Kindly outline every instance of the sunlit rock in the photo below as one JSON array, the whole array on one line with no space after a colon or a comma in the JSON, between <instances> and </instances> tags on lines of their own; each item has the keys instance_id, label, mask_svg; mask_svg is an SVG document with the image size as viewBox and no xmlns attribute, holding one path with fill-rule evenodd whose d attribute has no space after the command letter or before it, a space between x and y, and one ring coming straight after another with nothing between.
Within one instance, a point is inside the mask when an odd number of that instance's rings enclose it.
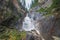
<instances>
[{"instance_id":1,"label":"sunlit rock","mask_svg":"<svg viewBox=\"0 0 60 40\"><path fill-rule=\"evenodd\" d=\"M43 3L45 1L43 0L38 0L38 3Z\"/></svg>"}]
</instances>

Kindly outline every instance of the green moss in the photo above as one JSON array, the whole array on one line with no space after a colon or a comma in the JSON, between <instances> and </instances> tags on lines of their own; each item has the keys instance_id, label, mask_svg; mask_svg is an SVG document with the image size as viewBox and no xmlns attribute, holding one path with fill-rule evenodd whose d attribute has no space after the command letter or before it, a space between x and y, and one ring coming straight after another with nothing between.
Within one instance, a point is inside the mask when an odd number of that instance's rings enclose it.
<instances>
[{"instance_id":1,"label":"green moss","mask_svg":"<svg viewBox=\"0 0 60 40\"><path fill-rule=\"evenodd\" d=\"M41 12L47 12L46 16L47 15L52 15L53 13L52 14L52 9L57 8L59 8L60 6L60 0L53 0L53 1L52 5L48 8L44 9L42 8L39 10L36 11Z\"/></svg>"},{"instance_id":2,"label":"green moss","mask_svg":"<svg viewBox=\"0 0 60 40\"><path fill-rule=\"evenodd\" d=\"M55 8L60 7L60 0L53 0L53 2L52 7Z\"/></svg>"},{"instance_id":3,"label":"green moss","mask_svg":"<svg viewBox=\"0 0 60 40\"><path fill-rule=\"evenodd\" d=\"M34 2L32 2L31 8L32 8L38 5L38 0L34 0Z\"/></svg>"},{"instance_id":4,"label":"green moss","mask_svg":"<svg viewBox=\"0 0 60 40\"><path fill-rule=\"evenodd\" d=\"M40 9L35 12L47 12L45 9L41 8Z\"/></svg>"},{"instance_id":5,"label":"green moss","mask_svg":"<svg viewBox=\"0 0 60 40\"><path fill-rule=\"evenodd\" d=\"M18 30L14 29L9 29L7 28L5 32L1 33L0 34L0 39L3 40L3 39L6 40L20 40L26 38L26 32L22 31L24 32L19 32Z\"/></svg>"},{"instance_id":6,"label":"green moss","mask_svg":"<svg viewBox=\"0 0 60 40\"><path fill-rule=\"evenodd\" d=\"M10 32L10 36L12 40L14 40L12 39L17 40L21 40L21 39L26 37L26 36L25 32L20 32L16 30L14 30ZM15 38L16 39L14 39L14 38Z\"/></svg>"},{"instance_id":7,"label":"green moss","mask_svg":"<svg viewBox=\"0 0 60 40\"><path fill-rule=\"evenodd\" d=\"M38 3L33 3L35 4L32 4L31 8L32 8L38 5Z\"/></svg>"},{"instance_id":8,"label":"green moss","mask_svg":"<svg viewBox=\"0 0 60 40\"><path fill-rule=\"evenodd\" d=\"M51 13L52 9L60 7L60 0L53 0L53 4L51 5L52 6L46 9L48 12L49 13Z\"/></svg>"}]
</instances>

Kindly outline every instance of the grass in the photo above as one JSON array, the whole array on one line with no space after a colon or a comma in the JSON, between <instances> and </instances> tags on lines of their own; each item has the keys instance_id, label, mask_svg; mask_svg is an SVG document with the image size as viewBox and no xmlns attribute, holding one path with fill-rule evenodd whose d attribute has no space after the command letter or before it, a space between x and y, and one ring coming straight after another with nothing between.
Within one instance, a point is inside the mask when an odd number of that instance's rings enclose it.
<instances>
[{"instance_id":1,"label":"grass","mask_svg":"<svg viewBox=\"0 0 60 40\"><path fill-rule=\"evenodd\" d=\"M3 40L21 40L26 38L26 32L22 31L24 32L19 32L18 30L14 29L9 29L7 28L5 32L1 33L0 34L0 39Z\"/></svg>"}]
</instances>

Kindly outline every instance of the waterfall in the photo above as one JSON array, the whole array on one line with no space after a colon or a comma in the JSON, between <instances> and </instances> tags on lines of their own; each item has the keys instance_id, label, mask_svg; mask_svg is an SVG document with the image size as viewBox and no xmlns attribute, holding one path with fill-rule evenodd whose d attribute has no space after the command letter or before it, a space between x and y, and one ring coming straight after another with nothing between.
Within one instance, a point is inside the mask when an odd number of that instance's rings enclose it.
<instances>
[{"instance_id":1,"label":"waterfall","mask_svg":"<svg viewBox=\"0 0 60 40\"><path fill-rule=\"evenodd\" d=\"M26 8L27 8L28 12L32 3L33 2L35 1L33 0L20 0L21 4Z\"/></svg>"},{"instance_id":2,"label":"waterfall","mask_svg":"<svg viewBox=\"0 0 60 40\"><path fill-rule=\"evenodd\" d=\"M28 13L24 19L22 29L26 31L30 31L34 29L34 26L32 18L29 18Z\"/></svg>"}]
</instances>

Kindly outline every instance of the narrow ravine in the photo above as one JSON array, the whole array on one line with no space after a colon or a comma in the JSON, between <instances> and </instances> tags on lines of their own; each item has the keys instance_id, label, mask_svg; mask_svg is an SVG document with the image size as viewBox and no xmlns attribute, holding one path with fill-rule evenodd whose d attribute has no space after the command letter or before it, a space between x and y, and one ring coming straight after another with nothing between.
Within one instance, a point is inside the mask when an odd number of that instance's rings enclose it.
<instances>
[{"instance_id":1,"label":"narrow ravine","mask_svg":"<svg viewBox=\"0 0 60 40\"><path fill-rule=\"evenodd\" d=\"M60 40L60 0L0 0L0 40Z\"/></svg>"},{"instance_id":2,"label":"narrow ravine","mask_svg":"<svg viewBox=\"0 0 60 40\"><path fill-rule=\"evenodd\" d=\"M38 6L33 8L32 10L30 10L30 5L31 5L31 3L33 0L28 1L28 0L25 0L26 3L26 6L29 12L26 14L26 17L24 18L23 25L22 25L22 30L26 31L27 36L26 34L27 37L26 40L35 40L36 39L36 40L40 40L39 34L40 35L38 27L36 27L37 25L35 26L35 22L37 18L37 20L39 20L39 17L43 16L39 14L39 12L35 12L37 10L41 7ZM36 38L32 38L32 37L36 37ZM30 11L32 11L31 13ZM38 8L37 8L38 7ZM36 38L37 38L37 39Z\"/></svg>"},{"instance_id":3,"label":"narrow ravine","mask_svg":"<svg viewBox=\"0 0 60 40\"><path fill-rule=\"evenodd\" d=\"M39 10L40 8L46 8L47 6L47 8L51 6L52 2L53 1L49 0L44 1L43 5L38 6L40 5L38 5L32 8L30 8L30 7L32 0L29 1L31 2L29 2L26 0L25 0L26 4L26 6L24 6L28 9L28 13L27 13L25 18L24 19L22 27L23 30L26 31L26 36L27 36L26 40L45 40L43 39L48 40L49 39L50 40L54 40L52 36L55 35L59 36L58 35L60 34L58 30L60 29L57 30L56 26L57 28L56 24L57 25L55 22L55 20L56 20L54 15L45 16L43 15L48 13L46 11L40 12L35 10ZM54 35L53 32L50 32L53 27L54 26L55 26L53 30L54 31ZM52 35L49 34L53 33L52 34ZM48 3L49 1L49 5ZM45 9L41 9L43 10ZM58 21L57 20L57 22L58 22ZM58 26L58 28L59 28L59 27ZM47 37L46 38L46 36L47 36Z\"/></svg>"}]
</instances>

